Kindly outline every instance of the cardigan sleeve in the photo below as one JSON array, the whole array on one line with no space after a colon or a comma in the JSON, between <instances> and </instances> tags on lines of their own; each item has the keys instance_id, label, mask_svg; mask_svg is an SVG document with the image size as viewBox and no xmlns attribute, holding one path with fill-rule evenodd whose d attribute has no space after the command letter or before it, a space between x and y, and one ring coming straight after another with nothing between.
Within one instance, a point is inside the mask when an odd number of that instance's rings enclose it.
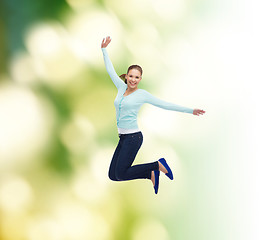
<instances>
[{"instance_id":1,"label":"cardigan sleeve","mask_svg":"<svg viewBox=\"0 0 259 240\"><path fill-rule=\"evenodd\" d=\"M193 114L193 109L185 107L168 102L167 102L156 97L149 93L150 92L144 91L144 99L145 103L148 103L160 108L162 108L168 110L176 111L181 112Z\"/></svg>"},{"instance_id":2,"label":"cardigan sleeve","mask_svg":"<svg viewBox=\"0 0 259 240\"><path fill-rule=\"evenodd\" d=\"M110 59L109 58L106 48L102 48L103 55L104 59L105 66L108 73L114 84L117 87L118 91L121 87L125 87L125 85L126 85L117 74Z\"/></svg>"}]
</instances>

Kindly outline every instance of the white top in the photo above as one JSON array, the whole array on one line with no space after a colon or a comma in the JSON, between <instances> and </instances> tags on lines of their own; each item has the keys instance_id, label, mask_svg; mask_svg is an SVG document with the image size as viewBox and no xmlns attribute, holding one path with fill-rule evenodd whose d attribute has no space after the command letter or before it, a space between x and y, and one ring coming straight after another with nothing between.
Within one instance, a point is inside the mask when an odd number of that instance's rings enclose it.
<instances>
[{"instance_id":1,"label":"white top","mask_svg":"<svg viewBox=\"0 0 259 240\"><path fill-rule=\"evenodd\" d=\"M121 134L129 134L137 132L141 131L137 128L135 129L130 129L118 128L118 133Z\"/></svg>"}]
</instances>

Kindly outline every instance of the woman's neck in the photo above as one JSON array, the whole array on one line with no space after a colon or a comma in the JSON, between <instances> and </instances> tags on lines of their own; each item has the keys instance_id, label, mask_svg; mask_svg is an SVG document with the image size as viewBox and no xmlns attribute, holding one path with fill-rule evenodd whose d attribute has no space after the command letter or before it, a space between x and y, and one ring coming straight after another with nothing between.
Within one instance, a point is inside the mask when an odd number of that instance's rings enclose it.
<instances>
[{"instance_id":1,"label":"woman's neck","mask_svg":"<svg viewBox=\"0 0 259 240\"><path fill-rule=\"evenodd\" d=\"M139 89L137 87L135 88L129 88L129 86L126 90L127 93L131 93Z\"/></svg>"}]
</instances>

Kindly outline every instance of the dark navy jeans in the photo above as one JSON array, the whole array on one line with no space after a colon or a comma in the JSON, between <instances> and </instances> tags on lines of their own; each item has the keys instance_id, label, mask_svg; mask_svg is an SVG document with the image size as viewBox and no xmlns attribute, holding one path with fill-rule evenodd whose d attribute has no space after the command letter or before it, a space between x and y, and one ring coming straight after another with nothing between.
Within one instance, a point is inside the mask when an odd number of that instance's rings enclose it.
<instances>
[{"instance_id":1,"label":"dark navy jeans","mask_svg":"<svg viewBox=\"0 0 259 240\"><path fill-rule=\"evenodd\" d=\"M159 166L158 161L150 163L145 164L141 164L132 166L132 164L137 154L137 153L141 146L143 141L143 136L141 132L135 132L137 133L125 134L120 134L119 137L120 139L115 151L110 165L109 172L109 178L114 181L121 181L137 179L151 179L151 172L154 170L158 170Z\"/></svg>"}]
</instances>

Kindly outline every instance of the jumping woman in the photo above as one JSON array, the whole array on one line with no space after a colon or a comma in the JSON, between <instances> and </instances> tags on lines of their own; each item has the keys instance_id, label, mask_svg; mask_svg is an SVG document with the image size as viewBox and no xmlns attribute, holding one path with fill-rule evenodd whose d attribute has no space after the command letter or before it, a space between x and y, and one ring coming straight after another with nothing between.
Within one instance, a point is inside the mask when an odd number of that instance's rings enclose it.
<instances>
[{"instance_id":1,"label":"jumping woman","mask_svg":"<svg viewBox=\"0 0 259 240\"><path fill-rule=\"evenodd\" d=\"M122 75L119 77L115 71L111 61L110 60L106 48L111 41L111 37L105 37L101 43L101 47L107 72L118 90L118 92L114 103L116 110L117 127L120 139L113 155L108 174L110 179L114 181L123 181L137 179L150 179L153 184L156 195L158 193L160 171L166 174L166 176L173 180L173 174L165 159L161 157L158 161L150 163L136 165L132 166L134 160L143 142L143 136L141 131L139 130L137 122L137 116L140 108L145 102L164 109L188 113L199 116L205 113L205 111L198 109L193 109L184 107L167 102L166 102L155 97L145 90L138 88L138 85L142 78L142 68L137 65L132 65L128 68L127 73Z\"/></svg>"}]
</instances>

